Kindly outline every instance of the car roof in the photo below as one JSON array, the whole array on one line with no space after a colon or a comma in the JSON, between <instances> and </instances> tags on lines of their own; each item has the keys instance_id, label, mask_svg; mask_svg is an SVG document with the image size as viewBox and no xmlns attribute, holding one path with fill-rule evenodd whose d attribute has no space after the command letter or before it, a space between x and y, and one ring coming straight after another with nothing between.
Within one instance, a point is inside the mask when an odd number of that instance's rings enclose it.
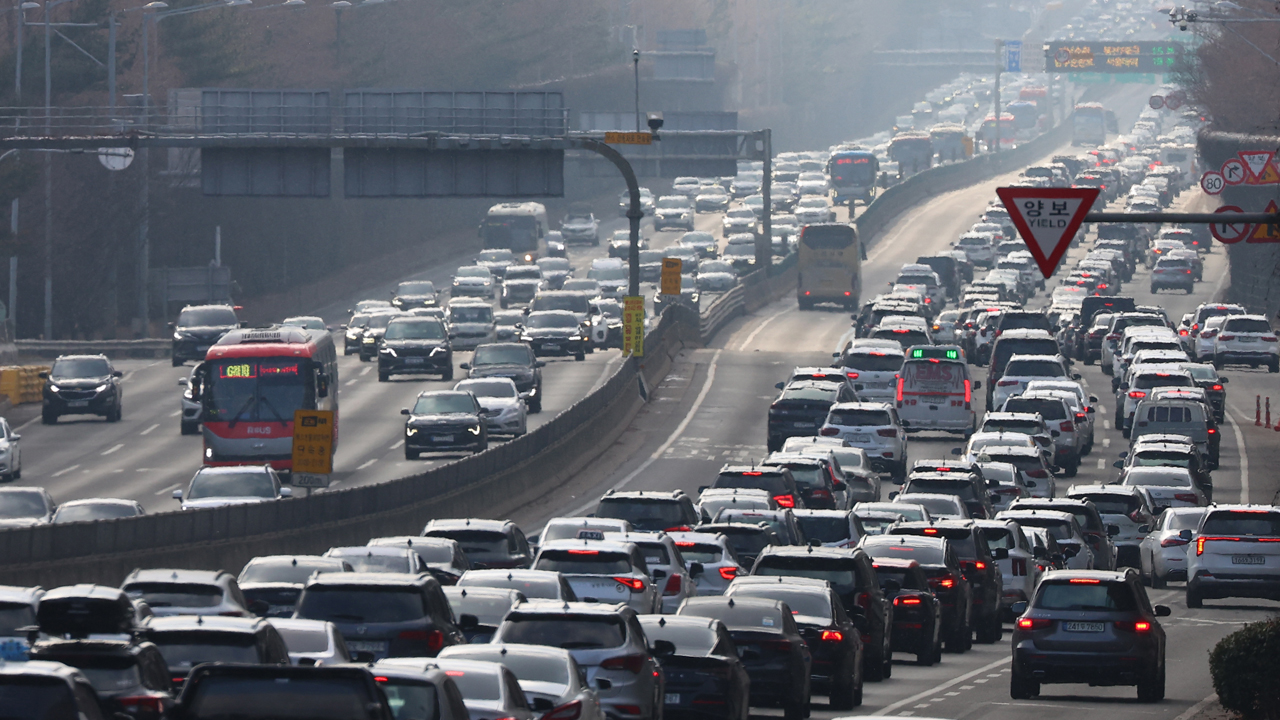
<instances>
[{"instance_id":1,"label":"car roof","mask_svg":"<svg viewBox=\"0 0 1280 720\"><path fill-rule=\"evenodd\" d=\"M429 521L424 531L449 530L475 530L501 532L506 530L510 522L505 520L498 520L478 518L452 518L448 519L434 519ZM521 344L522 347L528 347Z\"/></svg>"},{"instance_id":2,"label":"car roof","mask_svg":"<svg viewBox=\"0 0 1280 720\"><path fill-rule=\"evenodd\" d=\"M326 573L314 575L307 580L306 587L321 586L370 586L399 587L420 586L431 582L430 575L418 575L406 573L366 572L345 572L343 573Z\"/></svg>"},{"instance_id":3,"label":"car roof","mask_svg":"<svg viewBox=\"0 0 1280 720\"><path fill-rule=\"evenodd\" d=\"M23 603L36 604L45 594L43 588L36 586L31 587L0 585L0 602L17 603Z\"/></svg>"},{"instance_id":4,"label":"car roof","mask_svg":"<svg viewBox=\"0 0 1280 720\"><path fill-rule=\"evenodd\" d=\"M222 570L203 570L155 568L153 569L136 569L125 579L125 584L144 582L156 583L161 582L184 583L203 582L215 585L222 577L229 577L229 574Z\"/></svg>"},{"instance_id":5,"label":"car roof","mask_svg":"<svg viewBox=\"0 0 1280 720\"><path fill-rule=\"evenodd\" d=\"M234 632L250 634L255 633L268 622L263 618L230 617L213 615L176 615L172 616L148 616L143 622L147 630L155 632L184 631L202 631L230 633Z\"/></svg>"},{"instance_id":6,"label":"car roof","mask_svg":"<svg viewBox=\"0 0 1280 720\"><path fill-rule=\"evenodd\" d=\"M765 547L758 556L762 558L767 555L790 557L804 557L838 559L851 559L854 555L849 549L806 546L775 545Z\"/></svg>"},{"instance_id":7,"label":"car roof","mask_svg":"<svg viewBox=\"0 0 1280 720\"><path fill-rule=\"evenodd\" d=\"M612 616L627 612L629 608L623 603L608 604L604 603L569 602L549 600L538 600L534 599L524 603L512 609L509 614L547 614L570 615Z\"/></svg>"},{"instance_id":8,"label":"car roof","mask_svg":"<svg viewBox=\"0 0 1280 720\"><path fill-rule=\"evenodd\" d=\"M1087 579L1108 582L1124 582L1132 569L1122 571L1084 570L1051 570L1042 577L1041 582L1053 580Z\"/></svg>"},{"instance_id":9,"label":"car roof","mask_svg":"<svg viewBox=\"0 0 1280 720\"><path fill-rule=\"evenodd\" d=\"M996 519L1001 519L1006 518L1016 520L1019 518L1036 517L1044 517L1052 519L1074 521L1076 517L1072 513L1064 511L1041 509L1014 509L1010 510L1004 510L997 513Z\"/></svg>"},{"instance_id":10,"label":"car roof","mask_svg":"<svg viewBox=\"0 0 1280 720\"><path fill-rule=\"evenodd\" d=\"M68 682L79 681L87 683L87 678L77 669L59 662L30 660L25 662L0 662L0 675L15 676L29 675L34 676L54 677Z\"/></svg>"}]
</instances>

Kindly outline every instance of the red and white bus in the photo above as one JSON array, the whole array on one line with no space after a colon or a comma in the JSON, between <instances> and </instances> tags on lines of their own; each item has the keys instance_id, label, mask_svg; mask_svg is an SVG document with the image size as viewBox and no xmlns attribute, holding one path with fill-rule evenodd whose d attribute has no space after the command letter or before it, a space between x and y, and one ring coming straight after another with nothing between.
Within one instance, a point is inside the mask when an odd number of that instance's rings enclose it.
<instances>
[{"instance_id":1,"label":"red and white bus","mask_svg":"<svg viewBox=\"0 0 1280 720\"><path fill-rule=\"evenodd\" d=\"M292 446L294 410L303 409L334 411L334 446L336 450L338 426L338 374L336 349L330 333L287 326L278 328L232 330L210 348L192 380L194 397L200 397L204 443L203 460L205 465L240 465L269 463L278 470L292 470Z\"/></svg>"}]
</instances>

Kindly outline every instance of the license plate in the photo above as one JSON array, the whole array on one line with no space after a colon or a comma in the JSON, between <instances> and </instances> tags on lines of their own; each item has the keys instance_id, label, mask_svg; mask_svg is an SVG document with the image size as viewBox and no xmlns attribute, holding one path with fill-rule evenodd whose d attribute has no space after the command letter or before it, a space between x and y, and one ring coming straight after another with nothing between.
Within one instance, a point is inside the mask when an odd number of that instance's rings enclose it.
<instances>
[{"instance_id":1,"label":"license plate","mask_svg":"<svg viewBox=\"0 0 1280 720\"><path fill-rule=\"evenodd\" d=\"M1242 342L1254 342L1258 341L1258 338L1252 337L1238 337L1238 340Z\"/></svg>"},{"instance_id":2,"label":"license plate","mask_svg":"<svg viewBox=\"0 0 1280 720\"><path fill-rule=\"evenodd\" d=\"M1063 630L1070 632L1101 632L1105 629L1105 624L1100 622L1063 622Z\"/></svg>"},{"instance_id":3,"label":"license plate","mask_svg":"<svg viewBox=\"0 0 1280 720\"><path fill-rule=\"evenodd\" d=\"M420 365L425 362L425 358L415 357L409 357L404 359L404 363L407 365Z\"/></svg>"},{"instance_id":4,"label":"license plate","mask_svg":"<svg viewBox=\"0 0 1280 720\"><path fill-rule=\"evenodd\" d=\"M434 435L430 437L432 442L452 442L455 436L451 435Z\"/></svg>"},{"instance_id":5,"label":"license plate","mask_svg":"<svg viewBox=\"0 0 1280 720\"><path fill-rule=\"evenodd\" d=\"M868 443L871 441L871 437L868 435L850 435L845 437L849 442L858 443Z\"/></svg>"},{"instance_id":6,"label":"license plate","mask_svg":"<svg viewBox=\"0 0 1280 720\"><path fill-rule=\"evenodd\" d=\"M680 703L680 694L676 693L666 693L664 703L670 705L676 705Z\"/></svg>"},{"instance_id":7,"label":"license plate","mask_svg":"<svg viewBox=\"0 0 1280 720\"><path fill-rule=\"evenodd\" d=\"M559 350L561 346L558 344L546 344L543 346L545 350Z\"/></svg>"},{"instance_id":8,"label":"license plate","mask_svg":"<svg viewBox=\"0 0 1280 720\"><path fill-rule=\"evenodd\" d=\"M67 403L68 407L87 407L90 401L86 400L72 400Z\"/></svg>"},{"instance_id":9,"label":"license plate","mask_svg":"<svg viewBox=\"0 0 1280 720\"><path fill-rule=\"evenodd\" d=\"M1232 555L1232 565L1265 565L1265 557L1261 555Z\"/></svg>"},{"instance_id":10,"label":"license plate","mask_svg":"<svg viewBox=\"0 0 1280 720\"><path fill-rule=\"evenodd\" d=\"M388 642L360 641L346 641L346 645L349 650L362 652L383 653L388 651Z\"/></svg>"},{"instance_id":11,"label":"license plate","mask_svg":"<svg viewBox=\"0 0 1280 720\"><path fill-rule=\"evenodd\" d=\"M199 352L207 352L210 346L208 345L197 345L196 350Z\"/></svg>"},{"instance_id":12,"label":"license plate","mask_svg":"<svg viewBox=\"0 0 1280 720\"><path fill-rule=\"evenodd\" d=\"M792 424L798 428L803 428L812 427L813 423L805 421L796 421Z\"/></svg>"}]
</instances>

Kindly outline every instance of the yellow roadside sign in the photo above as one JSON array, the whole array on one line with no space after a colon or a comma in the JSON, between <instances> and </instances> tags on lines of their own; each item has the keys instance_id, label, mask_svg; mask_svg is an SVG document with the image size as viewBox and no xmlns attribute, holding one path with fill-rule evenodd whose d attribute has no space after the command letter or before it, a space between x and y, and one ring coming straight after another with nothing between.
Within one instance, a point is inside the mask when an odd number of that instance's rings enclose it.
<instances>
[{"instance_id":1,"label":"yellow roadside sign","mask_svg":"<svg viewBox=\"0 0 1280 720\"><path fill-rule=\"evenodd\" d=\"M612 144L652 145L652 134L641 132L605 132L605 144Z\"/></svg>"},{"instance_id":2,"label":"yellow roadside sign","mask_svg":"<svg viewBox=\"0 0 1280 720\"><path fill-rule=\"evenodd\" d=\"M660 293L666 295L681 295L681 278L683 262L681 258L663 258L660 287Z\"/></svg>"},{"instance_id":3,"label":"yellow roadside sign","mask_svg":"<svg viewBox=\"0 0 1280 720\"><path fill-rule=\"evenodd\" d=\"M299 409L294 412L294 429L292 449L292 461L295 478L300 474L315 475L328 475L332 473L332 462L334 438L334 411L307 410Z\"/></svg>"},{"instance_id":4,"label":"yellow roadside sign","mask_svg":"<svg viewBox=\"0 0 1280 720\"><path fill-rule=\"evenodd\" d=\"M640 296L626 296L624 300L623 315L623 355L644 356L644 319L645 313L644 298Z\"/></svg>"}]
</instances>

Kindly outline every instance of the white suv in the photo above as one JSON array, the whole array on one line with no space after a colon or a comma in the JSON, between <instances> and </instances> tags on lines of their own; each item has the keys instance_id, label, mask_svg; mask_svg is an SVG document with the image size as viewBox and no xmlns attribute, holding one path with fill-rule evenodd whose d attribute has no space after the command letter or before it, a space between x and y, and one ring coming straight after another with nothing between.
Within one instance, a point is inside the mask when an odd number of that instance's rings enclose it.
<instances>
[{"instance_id":1,"label":"white suv","mask_svg":"<svg viewBox=\"0 0 1280 720\"><path fill-rule=\"evenodd\" d=\"M1175 387L1196 388L1196 383L1188 371L1179 365L1143 365L1141 371L1133 373L1128 382L1121 384L1117 395L1115 425L1121 427L1123 436L1127 439L1130 434L1132 418L1139 402L1148 396L1152 389L1159 387Z\"/></svg>"},{"instance_id":2,"label":"white suv","mask_svg":"<svg viewBox=\"0 0 1280 720\"><path fill-rule=\"evenodd\" d=\"M1204 598L1251 597L1274 598L1280 591L1280 509L1267 505L1221 505L1210 507L1196 532L1183 531L1182 538L1188 540L1186 602L1188 608L1200 608Z\"/></svg>"},{"instance_id":3,"label":"white suv","mask_svg":"<svg viewBox=\"0 0 1280 720\"><path fill-rule=\"evenodd\" d=\"M1220 370L1225 364L1247 364L1255 368L1265 363L1271 373L1280 372L1280 347L1277 343L1277 335L1263 315L1232 315L1227 317L1220 330L1214 339L1213 364Z\"/></svg>"},{"instance_id":4,"label":"white suv","mask_svg":"<svg viewBox=\"0 0 1280 720\"><path fill-rule=\"evenodd\" d=\"M842 353L836 354L836 359L833 365L842 371L857 393L859 398L866 400L893 400L896 395L896 377L904 362L904 351L899 343L894 342L891 347L886 341L875 345L868 345L865 340L856 340Z\"/></svg>"},{"instance_id":5,"label":"white suv","mask_svg":"<svg viewBox=\"0 0 1280 720\"><path fill-rule=\"evenodd\" d=\"M820 436L841 437L852 446L864 449L874 470L891 475L895 479L906 478L907 436L895 408L887 403L863 402L845 402L833 404L825 421L819 431Z\"/></svg>"},{"instance_id":6,"label":"white suv","mask_svg":"<svg viewBox=\"0 0 1280 720\"><path fill-rule=\"evenodd\" d=\"M1028 384L1034 380L1055 379L1066 379L1070 377L1065 365L1059 356L1049 355L1013 355L1006 364L1003 374L994 386L991 407L1001 407L1008 398L1022 393ZM1076 374L1075 379L1080 378Z\"/></svg>"}]
</instances>

